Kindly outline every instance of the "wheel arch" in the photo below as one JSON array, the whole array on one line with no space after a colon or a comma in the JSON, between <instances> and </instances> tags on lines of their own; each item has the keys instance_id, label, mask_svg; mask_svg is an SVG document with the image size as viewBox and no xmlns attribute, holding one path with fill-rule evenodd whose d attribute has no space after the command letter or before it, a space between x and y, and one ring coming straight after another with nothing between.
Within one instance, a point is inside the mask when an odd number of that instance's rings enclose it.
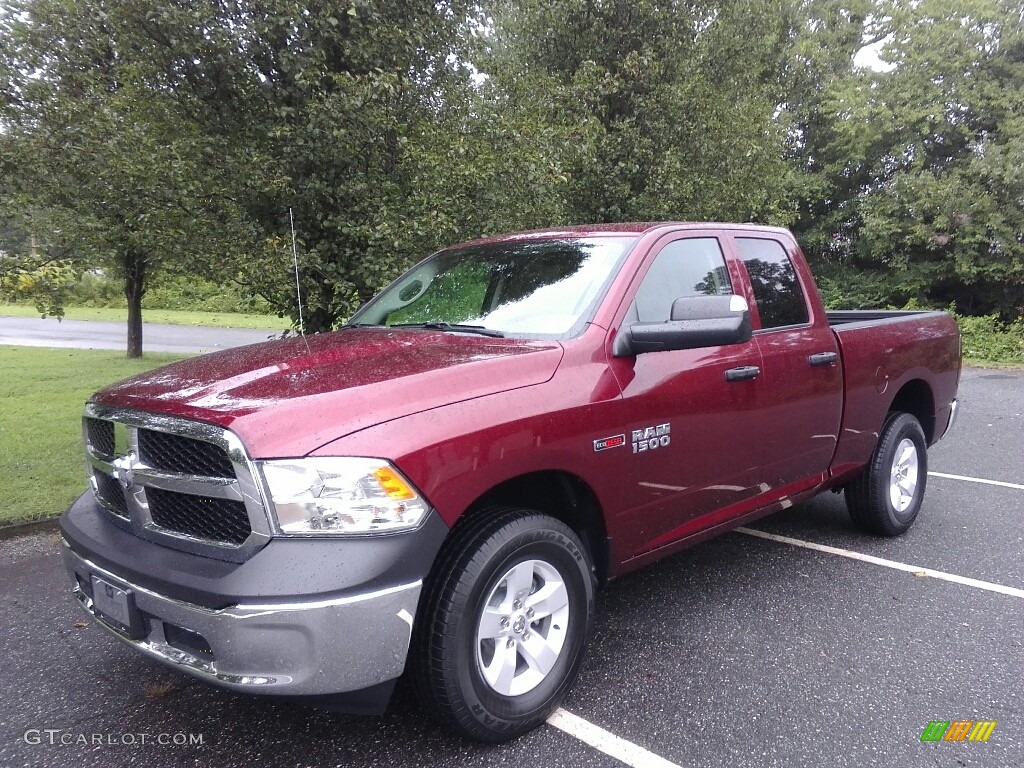
<instances>
[{"instance_id":1,"label":"wheel arch","mask_svg":"<svg viewBox=\"0 0 1024 768\"><path fill-rule=\"evenodd\" d=\"M916 418L921 425L925 435L927 445L932 445L935 441L936 413L934 395L930 386L923 379L912 379L904 384L898 391L890 404L889 413L898 412L908 413Z\"/></svg>"},{"instance_id":2,"label":"wheel arch","mask_svg":"<svg viewBox=\"0 0 1024 768\"><path fill-rule=\"evenodd\" d=\"M596 494L587 482L573 473L562 470L542 470L519 475L503 481L484 492L471 503L457 521L456 526L461 526L498 507L519 507L535 510L559 520L568 526L578 535L590 554L598 583L603 584L609 576L611 561L610 547L602 509Z\"/></svg>"}]
</instances>

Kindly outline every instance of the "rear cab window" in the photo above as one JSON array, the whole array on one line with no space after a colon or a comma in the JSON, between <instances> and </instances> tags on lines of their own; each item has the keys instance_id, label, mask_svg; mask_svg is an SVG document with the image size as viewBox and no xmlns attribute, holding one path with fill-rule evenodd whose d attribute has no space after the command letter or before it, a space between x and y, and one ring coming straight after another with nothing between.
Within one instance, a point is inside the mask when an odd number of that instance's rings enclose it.
<instances>
[{"instance_id":1,"label":"rear cab window","mask_svg":"<svg viewBox=\"0 0 1024 768\"><path fill-rule=\"evenodd\" d=\"M760 318L760 328L764 330L809 324L810 319L807 299L792 262L783 245L776 240L752 237L735 237L734 241L737 252L747 271Z\"/></svg>"}]
</instances>

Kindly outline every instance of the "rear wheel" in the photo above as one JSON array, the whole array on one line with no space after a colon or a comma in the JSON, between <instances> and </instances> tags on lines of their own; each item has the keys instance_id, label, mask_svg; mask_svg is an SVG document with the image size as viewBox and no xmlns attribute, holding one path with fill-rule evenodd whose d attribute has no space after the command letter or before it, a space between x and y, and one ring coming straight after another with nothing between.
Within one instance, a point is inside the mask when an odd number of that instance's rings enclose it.
<instances>
[{"instance_id":1,"label":"rear wheel","mask_svg":"<svg viewBox=\"0 0 1024 768\"><path fill-rule=\"evenodd\" d=\"M861 528L876 535L895 536L907 531L917 517L925 492L927 477L927 445L921 425L915 417L906 413L890 413L885 422L874 453L864 473L846 487L846 501L852 520Z\"/></svg>"},{"instance_id":2,"label":"rear wheel","mask_svg":"<svg viewBox=\"0 0 1024 768\"><path fill-rule=\"evenodd\" d=\"M578 672L594 613L594 581L588 553L572 530L556 519L525 509L499 509L468 523L464 529L455 531L428 590L417 627L413 660L417 690L428 708L464 735L486 742L500 742L513 738L544 722L566 694Z\"/></svg>"}]
</instances>

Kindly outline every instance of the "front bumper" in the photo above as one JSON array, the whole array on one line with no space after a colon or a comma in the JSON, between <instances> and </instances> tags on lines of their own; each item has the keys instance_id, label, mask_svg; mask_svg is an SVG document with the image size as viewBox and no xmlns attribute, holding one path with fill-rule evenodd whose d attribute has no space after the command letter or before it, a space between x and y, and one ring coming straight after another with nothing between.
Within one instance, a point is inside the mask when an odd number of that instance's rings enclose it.
<instances>
[{"instance_id":1,"label":"front bumper","mask_svg":"<svg viewBox=\"0 0 1024 768\"><path fill-rule=\"evenodd\" d=\"M341 541L323 538L274 540L243 564L224 563L169 549L133 536L108 523L87 493L61 518L65 560L75 599L100 626L138 651L169 666L224 688L242 692L312 699L349 711L383 711L392 682L403 673L422 584L447 529L435 512L421 529L404 535ZM361 703L348 707L345 697Z\"/></svg>"},{"instance_id":2,"label":"front bumper","mask_svg":"<svg viewBox=\"0 0 1024 768\"><path fill-rule=\"evenodd\" d=\"M420 581L370 593L334 599L287 603L249 604L214 610L170 598L129 583L64 547L65 563L75 582L73 596L101 627L142 653L182 671L236 691L302 696L327 695L364 689L398 677L404 670L413 621L421 588ZM92 595L93 576L129 593L140 620L136 633L97 612Z\"/></svg>"}]
</instances>

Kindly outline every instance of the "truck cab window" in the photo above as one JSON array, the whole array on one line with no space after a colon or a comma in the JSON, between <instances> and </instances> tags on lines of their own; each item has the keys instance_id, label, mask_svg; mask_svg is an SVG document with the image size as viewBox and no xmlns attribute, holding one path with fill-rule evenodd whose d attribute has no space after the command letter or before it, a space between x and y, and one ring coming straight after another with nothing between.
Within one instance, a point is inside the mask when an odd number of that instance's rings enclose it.
<instances>
[{"instance_id":1,"label":"truck cab window","mask_svg":"<svg viewBox=\"0 0 1024 768\"><path fill-rule=\"evenodd\" d=\"M804 324L810 320L804 293L792 264L783 246L775 240L736 237L736 247L748 273L759 312L762 329Z\"/></svg>"},{"instance_id":2,"label":"truck cab window","mask_svg":"<svg viewBox=\"0 0 1024 768\"><path fill-rule=\"evenodd\" d=\"M669 243L660 252L646 274L636 294L634 304L639 322L668 322L673 302L679 298L703 295L728 295L733 292L721 248L716 238L688 238Z\"/></svg>"}]
</instances>

